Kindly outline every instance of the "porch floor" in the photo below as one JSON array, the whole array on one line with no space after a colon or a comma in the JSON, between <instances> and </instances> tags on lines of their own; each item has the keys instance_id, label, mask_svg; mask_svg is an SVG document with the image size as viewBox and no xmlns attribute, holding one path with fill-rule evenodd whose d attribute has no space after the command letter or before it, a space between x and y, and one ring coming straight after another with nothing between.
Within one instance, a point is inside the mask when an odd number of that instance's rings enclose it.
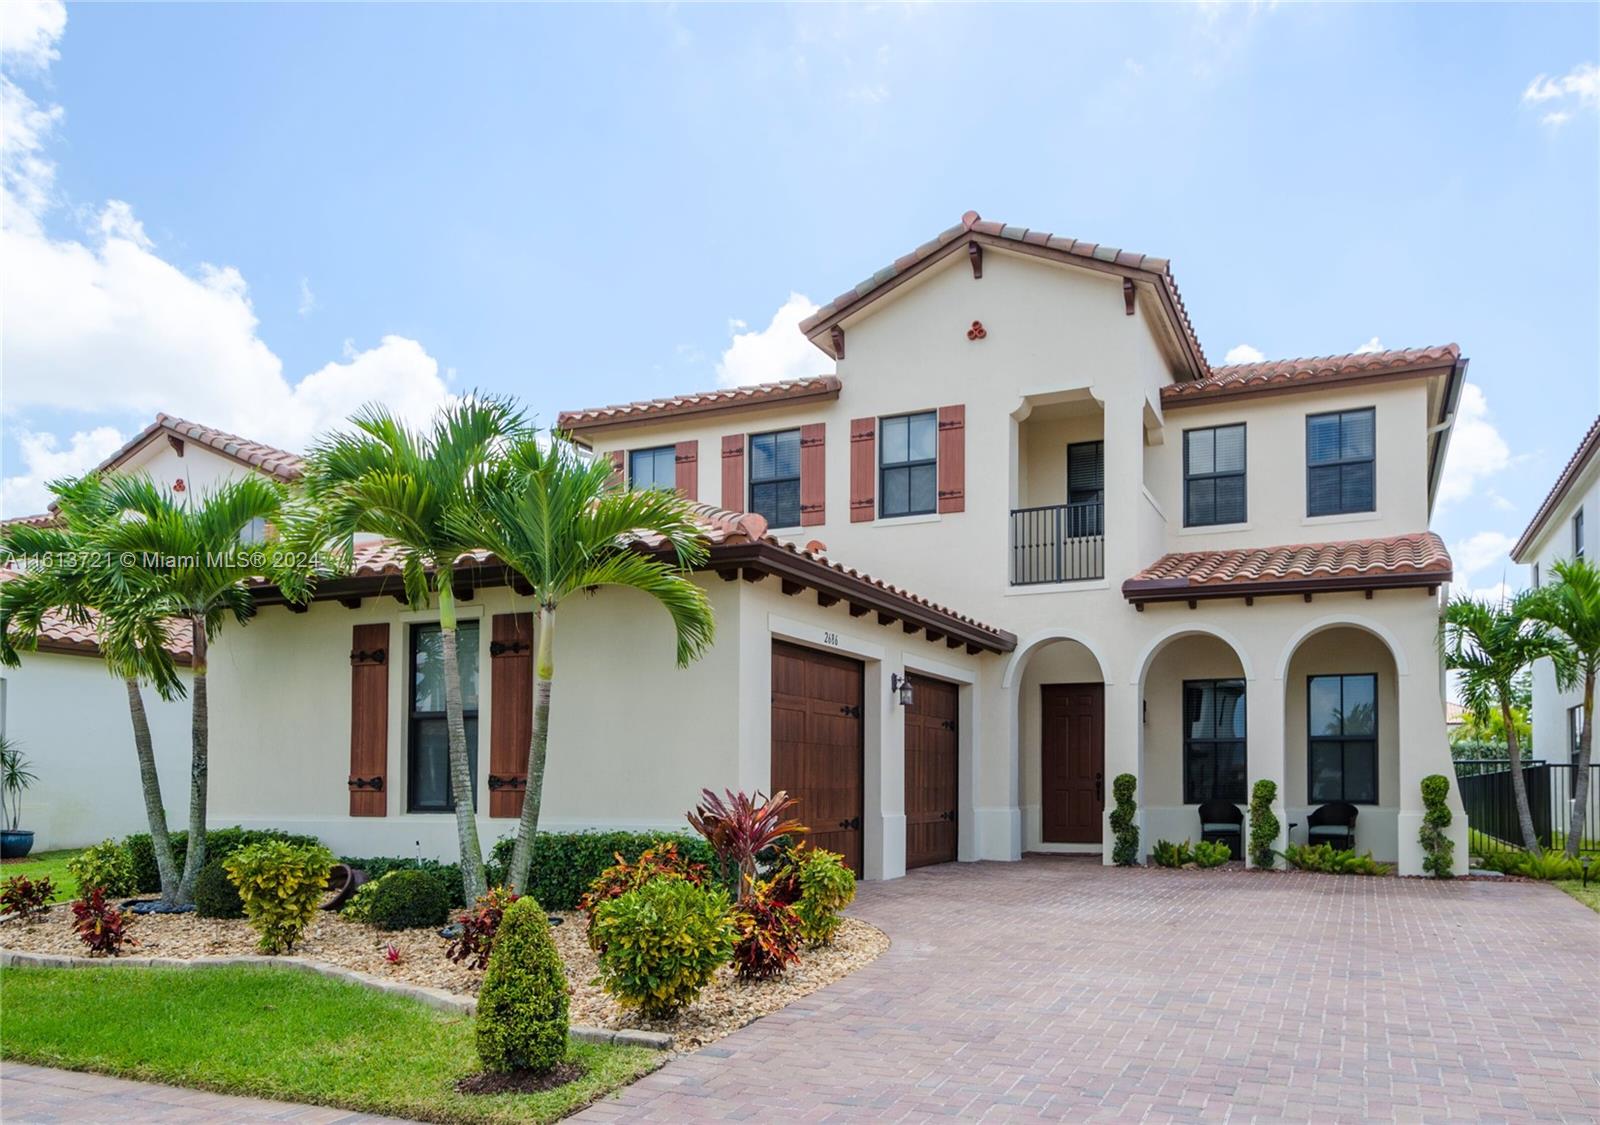
<instances>
[{"instance_id":1,"label":"porch floor","mask_svg":"<svg viewBox=\"0 0 1600 1125\"><path fill-rule=\"evenodd\" d=\"M1600 982L1592 971L1600 933L1597 916L1554 888L1532 883L1341 877L1308 874L1106 868L1082 857L1032 856L1018 863L951 864L919 870L898 881L864 884L853 912L889 932L891 951L867 968L693 1055L684 1056L584 1114L587 1120L1116 1119L1594 1119L1600 1115Z\"/></svg>"}]
</instances>

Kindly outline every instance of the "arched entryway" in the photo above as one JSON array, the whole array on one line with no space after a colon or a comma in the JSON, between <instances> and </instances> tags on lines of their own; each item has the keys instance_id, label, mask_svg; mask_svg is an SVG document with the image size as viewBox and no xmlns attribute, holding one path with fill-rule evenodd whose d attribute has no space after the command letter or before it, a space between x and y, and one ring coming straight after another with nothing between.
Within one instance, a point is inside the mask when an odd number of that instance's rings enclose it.
<instances>
[{"instance_id":1,"label":"arched entryway","mask_svg":"<svg viewBox=\"0 0 1600 1125\"><path fill-rule=\"evenodd\" d=\"M1105 760L1105 674L1102 661L1084 640L1061 634L1035 638L1019 650L1005 676L1010 694L1017 752L1022 851L1101 852L1104 810L1109 785Z\"/></svg>"}]
</instances>

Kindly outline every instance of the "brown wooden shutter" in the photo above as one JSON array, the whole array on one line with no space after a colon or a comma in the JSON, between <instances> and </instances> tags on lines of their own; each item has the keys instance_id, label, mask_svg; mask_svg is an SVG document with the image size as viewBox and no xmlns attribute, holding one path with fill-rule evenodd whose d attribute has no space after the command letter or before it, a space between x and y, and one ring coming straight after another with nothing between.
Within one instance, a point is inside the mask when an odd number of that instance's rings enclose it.
<instances>
[{"instance_id":1,"label":"brown wooden shutter","mask_svg":"<svg viewBox=\"0 0 1600 1125\"><path fill-rule=\"evenodd\" d=\"M938 495L937 508L940 513L964 512L965 455L964 435L965 423L965 405L940 407L938 414Z\"/></svg>"},{"instance_id":2,"label":"brown wooden shutter","mask_svg":"<svg viewBox=\"0 0 1600 1125\"><path fill-rule=\"evenodd\" d=\"M698 440L689 440L677 443L675 453L675 487L684 498L693 501L698 500Z\"/></svg>"},{"instance_id":3,"label":"brown wooden shutter","mask_svg":"<svg viewBox=\"0 0 1600 1125\"><path fill-rule=\"evenodd\" d=\"M826 468L825 461L825 423L812 423L800 427L800 526L822 525L825 521Z\"/></svg>"},{"instance_id":4,"label":"brown wooden shutter","mask_svg":"<svg viewBox=\"0 0 1600 1125\"><path fill-rule=\"evenodd\" d=\"M850 522L870 522L875 515L876 454L875 450L876 418L852 419L850 442Z\"/></svg>"},{"instance_id":5,"label":"brown wooden shutter","mask_svg":"<svg viewBox=\"0 0 1600 1125\"><path fill-rule=\"evenodd\" d=\"M722 507L728 511L744 512L747 504L744 494L745 472L745 434L729 434L722 437Z\"/></svg>"},{"instance_id":6,"label":"brown wooden shutter","mask_svg":"<svg viewBox=\"0 0 1600 1125\"><path fill-rule=\"evenodd\" d=\"M612 485L626 485L625 452L621 450L612 450L609 455L613 469L611 480Z\"/></svg>"},{"instance_id":7,"label":"brown wooden shutter","mask_svg":"<svg viewBox=\"0 0 1600 1125\"><path fill-rule=\"evenodd\" d=\"M494 614L490 647L491 669L491 719L489 775L490 817L518 817L521 813L526 784L526 771L532 727L533 686L533 615L529 613Z\"/></svg>"},{"instance_id":8,"label":"brown wooden shutter","mask_svg":"<svg viewBox=\"0 0 1600 1125\"><path fill-rule=\"evenodd\" d=\"M390 626L386 623L353 626L350 658L352 685L349 790L350 816L385 816L387 809L386 782L388 747L388 700L389 662L393 657L389 644Z\"/></svg>"}]
</instances>

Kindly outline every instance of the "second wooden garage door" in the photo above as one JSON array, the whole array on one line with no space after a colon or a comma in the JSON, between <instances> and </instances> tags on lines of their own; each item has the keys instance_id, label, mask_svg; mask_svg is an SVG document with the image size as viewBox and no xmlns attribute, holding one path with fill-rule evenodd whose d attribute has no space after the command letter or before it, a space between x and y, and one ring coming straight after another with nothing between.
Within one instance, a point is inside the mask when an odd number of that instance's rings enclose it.
<instances>
[{"instance_id":1,"label":"second wooden garage door","mask_svg":"<svg viewBox=\"0 0 1600 1125\"><path fill-rule=\"evenodd\" d=\"M958 756L958 690L955 685L912 675L913 701L905 714L905 751L906 865L908 869L957 860Z\"/></svg>"},{"instance_id":2,"label":"second wooden garage door","mask_svg":"<svg viewBox=\"0 0 1600 1125\"><path fill-rule=\"evenodd\" d=\"M772 789L785 791L799 802L795 815L810 828L807 843L841 854L859 877L862 871L863 813L863 668L856 660L775 641L772 656Z\"/></svg>"}]
</instances>

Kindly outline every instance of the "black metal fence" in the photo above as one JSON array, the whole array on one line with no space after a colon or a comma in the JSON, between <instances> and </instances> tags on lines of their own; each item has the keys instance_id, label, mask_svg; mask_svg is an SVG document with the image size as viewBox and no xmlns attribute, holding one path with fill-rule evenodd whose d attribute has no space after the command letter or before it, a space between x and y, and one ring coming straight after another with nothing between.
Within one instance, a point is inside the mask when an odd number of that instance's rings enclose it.
<instances>
[{"instance_id":1,"label":"black metal fence","mask_svg":"<svg viewBox=\"0 0 1600 1125\"><path fill-rule=\"evenodd\" d=\"M1012 510L1010 523L1011 585L1026 585L1102 578L1104 574L1104 504L1094 502L1047 506Z\"/></svg>"},{"instance_id":2,"label":"black metal fence","mask_svg":"<svg viewBox=\"0 0 1600 1125\"><path fill-rule=\"evenodd\" d=\"M1472 835L1472 851L1521 850L1523 842L1508 759L1459 759L1455 764L1459 789ZM1535 760L1522 763L1534 831L1542 849L1565 849L1573 817L1575 764ZM1581 851L1600 852L1600 764L1591 764L1587 797L1584 838L1580 843Z\"/></svg>"}]
</instances>

